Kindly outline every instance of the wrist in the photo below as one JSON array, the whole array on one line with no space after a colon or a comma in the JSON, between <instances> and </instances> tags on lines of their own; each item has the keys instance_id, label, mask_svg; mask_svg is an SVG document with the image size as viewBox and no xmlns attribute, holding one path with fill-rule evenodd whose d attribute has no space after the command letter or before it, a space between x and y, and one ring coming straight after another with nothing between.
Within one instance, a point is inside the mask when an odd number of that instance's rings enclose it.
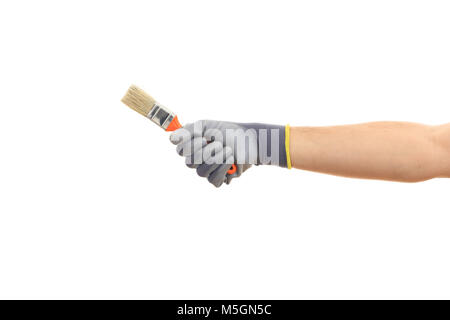
<instances>
[{"instance_id":1,"label":"wrist","mask_svg":"<svg viewBox=\"0 0 450 320\"><path fill-rule=\"evenodd\" d=\"M250 129L255 130L257 138L258 149L257 164L260 165L276 165L282 167L289 168L291 167L289 155L289 126L284 126L267 124L257 123L240 123L246 130Z\"/></svg>"}]
</instances>

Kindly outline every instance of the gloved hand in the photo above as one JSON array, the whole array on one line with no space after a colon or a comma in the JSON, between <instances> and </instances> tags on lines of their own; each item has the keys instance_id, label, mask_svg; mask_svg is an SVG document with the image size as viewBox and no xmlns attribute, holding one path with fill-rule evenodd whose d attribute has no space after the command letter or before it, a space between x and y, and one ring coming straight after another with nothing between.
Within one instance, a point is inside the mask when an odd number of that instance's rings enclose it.
<instances>
[{"instance_id":1,"label":"gloved hand","mask_svg":"<svg viewBox=\"0 0 450 320\"><path fill-rule=\"evenodd\" d=\"M219 187L225 182L229 184L233 178L238 177L253 165L267 164L288 167L285 142L285 127L281 126L253 123L240 123L206 120L202 120L187 125L173 132L170 137L171 142L177 145L177 152L182 156L186 157L186 165L191 168L196 168L198 175L207 178L214 186ZM233 163L238 168L234 174L226 174Z\"/></svg>"}]
</instances>

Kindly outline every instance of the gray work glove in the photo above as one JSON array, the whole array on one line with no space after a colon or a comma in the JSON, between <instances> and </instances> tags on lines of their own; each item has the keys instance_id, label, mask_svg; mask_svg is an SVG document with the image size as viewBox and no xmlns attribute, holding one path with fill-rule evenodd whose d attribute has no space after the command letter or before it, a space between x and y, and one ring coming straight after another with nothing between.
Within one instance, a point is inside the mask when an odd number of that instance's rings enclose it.
<instances>
[{"instance_id":1,"label":"gray work glove","mask_svg":"<svg viewBox=\"0 0 450 320\"><path fill-rule=\"evenodd\" d=\"M252 165L268 164L287 167L287 161L285 145L285 130L284 126L271 125L254 123L240 123L206 120L202 120L187 125L173 132L170 137L171 142L177 145L177 152L182 156L186 157L186 165L197 170L198 175L205 178L216 187L220 187L224 182L229 184L233 178L238 177ZM227 173L232 164L236 164L236 172L232 174Z\"/></svg>"}]
</instances>

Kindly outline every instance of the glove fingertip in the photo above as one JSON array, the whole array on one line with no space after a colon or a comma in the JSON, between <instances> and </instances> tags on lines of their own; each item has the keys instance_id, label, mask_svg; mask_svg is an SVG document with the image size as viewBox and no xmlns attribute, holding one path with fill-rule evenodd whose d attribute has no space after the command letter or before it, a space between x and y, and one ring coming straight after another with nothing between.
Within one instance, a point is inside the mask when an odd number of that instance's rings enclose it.
<instances>
[{"instance_id":1,"label":"glove fingertip","mask_svg":"<svg viewBox=\"0 0 450 320\"><path fill-rule=\"evenodd\" d=\"M179 134L176 132L179 130L177 130L173 132L169 137L170 142L176 145L181 142L181 138Z\"/></svg>"},{"instance_id":2,"label":"glove fingertip","mask_svg":"<svg viewBox=\"0 0 450 320\"><path fill-rule=\"evenodd\" d=\"M225 182L226 178L222 179L223 180L218 180L213 178L211 174L208 178L208 181L217 188L218 188Z\"/></svg>"}]
</instances>

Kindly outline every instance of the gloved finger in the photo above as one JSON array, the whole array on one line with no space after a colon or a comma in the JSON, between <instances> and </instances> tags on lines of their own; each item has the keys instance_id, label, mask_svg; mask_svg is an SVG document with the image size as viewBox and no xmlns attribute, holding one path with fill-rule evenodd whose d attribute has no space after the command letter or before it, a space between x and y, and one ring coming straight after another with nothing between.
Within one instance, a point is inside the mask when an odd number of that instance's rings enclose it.
<instances>
[{"instance_id":1,"label":"gloved finger","mask_svg":"<svg viewBox=\"0 0 450 320\"><path fill-rule=\"evenodd\" d=\"M231 147L226 146L226 147L221 146L219 147L221 148L217 147L214 153L208 156L204 154L204 158L203 162L207 164L221 164L225 163L226 159L233 155L233 151ZM218 145L219 145L219 142L214 142Z\"/></svg>"},{"instance_id":2,"label":"gloved finger","mask_svg":"<svg viewBox=\"0 0 450 320\"><path fill-rule=\"evenodd\" d=\"M192 136L191 132L184 127L178 129L173 132L172 133L169 138L172 143L176 145L187 142L187 141L191 140Z\"/></svg>"},{"instance_id":3,"label":"gloved finger","mask_svg":"<svg viewBox=\"0 0 450 320\"><path fill-rule=\"evenodd\" d=\"M202 177L206 177L213 171L221 164L223 163L224 159L224 150L220 142L214 142L209 144L203 148L203 163L197 167L197 174Z\"/></svg>"},{"instance_id":4,"label":"gloved finger","mask_svg":"<svg viewBox=\"0 0 450 320\"><path fill-rule=\"evenodd\" d=\"M206 152L205 151L205 147L203 148L195 151L191 156L187 157L185 162L188 167L191 168L197 168L202 164L205 162L205 158L209 158L208 152ZM206 150L211 150L210 148L216 149L215 152L217 152L217 150L221 150L223 147L219 144L221 143L218 143L214 144L209 144L207 149ZM227 148L227 155L230 150L232 152L231 148ZM209 151L210 154L212 152L210 151Z\"/></svg>"},{"instance_id":5,"label":"gloved finger","mask_svg":"<svg viewBox=\"0 0 450 320\"><path fill-rule=\"evenodd\" d=\"M227 172L230 168L230 167L233 162L233 158L232 156L227 158L226 163L225 163L221 165L209 175L208 180L210 183L217 187L220 187L227 178L226 179Z\"/></svg>"},{"instance_id":6,"label":"gloved finger","mask_svg":"<svg viewBox=\"0 0 450 320\"><path fill-rule=\"evenodd\" d=\"M207 145L208 149L204 149L207 147L203 147L203 149L197 150L192 154L188 157L186 157L186 166L193 169L198 168L201 164L205 163L205 158L209 158L209 157L214 150L214 153L223 149L222 145L219 144L221 143L211 144L211 143Z\"/></svg>"},{"instance_id":7,"label":"gloved finger","mask_svg":"<svg viewBox=\"0 0 450 320\"><path fill-rule=\"evenodd\" d=\"M197 169L197 174L201 177L208 177L212 171L213 172L219 165L220 167L220 164L208 164L204 163L200 165L199 165Z\"/></svg>"},{"instance_id":8,"label":"gloved finger","mask_svg":"<svg viewBox=\"0 0 450 320\"><path fill-rule=\"evenodd\" d=\"M204 135L207 141L218 141L222 143L222 145L225 140L225 137L223 136L222 131L216 128L211 128L213 129L206 129Z\"/></svg>"},{"instance_id":9,"label":"gloved finger","mask_svg":"<svg viewBox=\"0 0 450 320\"><path fill-rule=\"evenodd\" d=\"M221 143L216 141L208 144L202 148L202 162L206 162L212 157L219 153L219 152L223 150L223 147Z\"/></svg>"},{"instance_id":10,"label":"gloved finger","mask_svg":"<svg viewBox=\"0 0 450 320\"><path fill-rule=\"evenodd\" d=\"M197 137L192 139L191 139L183 143L178 144L176 149L179 155L186 157L188 157L195 153L197 151L202 149L206 144L207 143L205 138L201 137Z\"/></svg>"},{"instance_id":11,"label":"gloved finger","mask_svg":"<svg viewBox=\"0 0 450 320\"><path fill-rule=\"evenodd\" d=\"M185 164L190 168L196 168L203 163L203 151L201 148L199 151L198 149L195 153L188 157L186 157Z\"/></svg>"}]
</instances>

